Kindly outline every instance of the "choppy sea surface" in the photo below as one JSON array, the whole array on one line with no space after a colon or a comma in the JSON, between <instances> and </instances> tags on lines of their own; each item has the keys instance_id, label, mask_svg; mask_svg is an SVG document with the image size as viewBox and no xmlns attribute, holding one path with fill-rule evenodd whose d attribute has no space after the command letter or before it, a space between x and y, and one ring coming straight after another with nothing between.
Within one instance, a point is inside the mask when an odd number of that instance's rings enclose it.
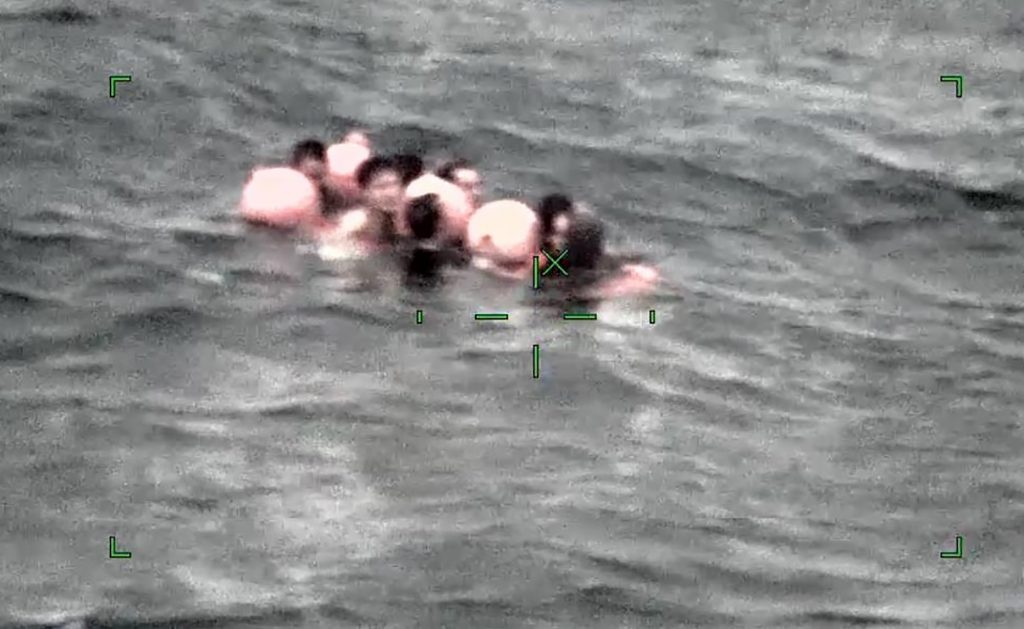
<instances>
[{"instance_id":1,"label":"choppy sea surface","mask_svg":"<svg viewBox=\"0 0 1024 629\"><path fill-rule=\"evenodd\" d=\"M481 0L74 2L6 0L0 13L0 625L14 627L863 627L1022 627L1024 616L1024 7L1018 0L896 3L878 0L557 1ZM560 186L604 215L617 249L644 254L667 278L657 295L600 304L598 322L567 322L520 287L459 270L432 293L405 289L387 259L324 262L291 237L245 228L233 215L241 184L252 165L280 162L291 143L310 135L333 139L355 125L370 128L382 148L465 155L479 162L492 195L534 197ZM479 311L510 313L509 322L477 323ZM532 345L541 346L541 377L531 377ZM963 74L963 98L939 75ZM108 97L109 74L133 75ZM109 536L132 559L109 559ZM963 558L941 559L959 535Z\"/></svg>"}]
</instances>

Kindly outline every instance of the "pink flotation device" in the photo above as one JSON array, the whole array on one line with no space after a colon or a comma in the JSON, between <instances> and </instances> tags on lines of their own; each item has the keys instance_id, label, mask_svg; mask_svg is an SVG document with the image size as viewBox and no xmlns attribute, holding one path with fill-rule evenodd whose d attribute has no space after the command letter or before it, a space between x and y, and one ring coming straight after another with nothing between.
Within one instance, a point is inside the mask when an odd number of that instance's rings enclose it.
<instances>
[{"instance_id":1,"label":"pink flotation device","mask_svg":"<svg viewBox=\"0 0 1024 629\"><path fill-rule=\"evenodd\" d=\"M437 195L442 216L442 231L446 239L460 239L465 236L470 218L474 211L471 200L465 191L457 185L433 174L429 173L419 177L408 185L405 192L406 199L411 200L424 195L433 194ZM406 228L402 219L400 229Z\"/></svg>"},{"instance_id":2,"label":"pink flotation device","mask_svg":"<svg viewBox=\"0 0 1024 629\"><path fill-rule=\"evenodd\" d=\"M515 200L499 200L484 204L472 214L468 224L466 245L474 254L503 263L518 262L528 262L531 256L536 254L539 223L537 215L529 206Z\"/></svg>"},{"instance_id":3,"label":"pink flotation device","mask_svg":"<svg viewBox=\"0 0 1024 629\"><path fill-rule=\"evenodd\" d=\"M316 185L302 173L287 166L255 169L243 190L239 209L243 218L250 222L289 230L304 224L312 224L320 220L320 194Z\"/></svg>"},{"instance_id":4,"label":"pink flotation device","mask_svg":"<svg viewBox=\"0 0 1024 629\"><path fill-rule=\"evenodd\" d=\"M362 164L371 157L372 152L368 145L361 141L344 141L328 147L326 154L327 170L326 182L329 186L350 198L358 198L360 191L356 177L357 171Z\"/></svg>"}]
</instances>

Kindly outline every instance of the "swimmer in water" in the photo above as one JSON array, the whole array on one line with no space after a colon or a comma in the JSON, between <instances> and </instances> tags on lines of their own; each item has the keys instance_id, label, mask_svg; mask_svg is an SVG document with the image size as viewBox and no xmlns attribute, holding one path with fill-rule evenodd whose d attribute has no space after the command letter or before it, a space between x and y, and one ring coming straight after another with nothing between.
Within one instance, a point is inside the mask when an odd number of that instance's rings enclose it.
<instances>
[{"instance_id":1,"label":"swimmer in water","mask_svg":"<svg viewBox=\"0 0 1024 629\"><path fill-rule=\"evenodd\" d=\"M444 247L462 251L466 259L465 250L466 230L471 217L475 210L466 192L455 184L438 176L432 172L427 172L418 177L407 186L405 192L407 201L429 194L436 195L438 208L441 213L441 222L438 228L437 241ZM409 235L409 229L403 216L398 229L404 235Z\"/></svg>"},{"instance_id":2,"label":"swimmer in water","mask_svg":"<svg viewBox=\"0 0 1024 629\"><path fill-rule=\"evenodd\" d=\"M412 246L405 256L405 276L407 285L423 287L435 286L440 281L440 269L445 261L443 251L436 240L442 220L442 215L439 199L436 194L429 194L414 198L409 202L406 215L409 229L412 236Z\"/></svg>"},{"instance_id":3,"label":"swimmer in water","mask_svg":"<svg viewBox=\"0 0 1024 629\"><path fill-rule=\"evenodd\" d=\"M354 144L361 145L368 149L372 149L372 145L367 132L362 129L353 129L344 136L341 143L350 144Z\"/></svg>"},{"instance_id":4,"label":"swimmer in water","mask_svg":"<svg viewBox=\"0 0 1024 629\"><path fill-rule=\"evenodd\" d=\"M325 241L331 244L339 244L342 240L373 248L394 244L397 239L396 222L405 205L404 186L422 170L422 160L414 156L398 156L375 156L363 162L355 175L361 194L361 205L344 213L335 229L325 236Z\"/></svg>"},{"instance_id":5,"label":"swimmer in water","mask_svg":"<svg viewBox=\"0 0 1024 629\"><path fill-rule=\"evenodd\" d=\"M640 262L633 257L610 254L606 252L604 227L600 219L588 212L577 212L572 215L565 236L566 254L563 265L570 274L566 277L557 277L554 286L563 286L571 297L591 300L651 293L660 279L656 269Z\"/></svg>"},{"instance_id":6,"label":"swimmer in water","mask_svg":"<svg viewBox=\"0 0 1024 629\"><path fill-rule=\"evenodd\" d=\"M361 191L356 180L356 175L360 166L372 157L372 147L369 139L365 132L357 130L349 132L340 142L329 146L326 151L326 164L327 168L326 179L328 185L341 200L344 208L349 208L358 205L361 195Z\"/></svg>"},{"instance_id":7,"label":"swimmer in water","mask_svg":"<svg viewBox=\"0 0 1024 629\"><path fill-rule=\"evenodd\" d=\"M566 236L572 215L575 211L575 207L571 199L563 194L556 193L545 195L538 204L537 211L540 222L541 242L541 248L553 255L565 249Z\"/></svg>"},{"instance_id":8,"label":"swimmer in water","mask_svg":"<svg viewBox=\"0 0 1024 629\"><path fill-rule=\"evenodd\" d=\"M317 139L306 139L295 144L292 150L289 165L304 174L316 183L323 180L326 170L326 146Z\"/></svg>"},{"instance_id":9,"label":"swimmer in water","mask_svg":"<svg viewBox=\"0 0 1024 629\"><path fill-rule=\"evenodd\" d=\"M289 165L305 175L316 184L320 193L321 208L321 215L328 218L337 214L345 205L344 199L333 190L326 182L327 167L326 156L327 149L323 143L315 139L306 139L295 144L292 150Z\"/></svg>"},{"instance_id":10,"label":"swimmer in water","mask_svg":"<svg viewBox=\"0 0 1024 629\"><path fill-rule=\"evenodd\" d=\"M391 157L392 160L401 180L403 187L407 187L410 183L420 177L424 171L424 162L420 157L410 154L398 154Z\"/></svg>"},{"instance_id":11,"label":"swimmer in water","mask_svg":"<svg viewBox=\"0 0 1024 629\"><path fill-rule=\"evenodd\" d=\"M549 264L548 256L540 254L542 250L557 260L560 251L566 248L565 238L571 218L577 208L570 198L562 194L550 194L541 199L535 210L517 201L505 200L485 204L470 218L469 244L474 256L474 266L500 276L518 279L528 276L532 269L532 256L538 256L542 269Z\"/></svg>"},{"instance_id":12,"label":"swimmer in water","mask_svg":"<svg viewBox=\"0 0 1024 629\"><path fill-rule=\"evenodd\" d=\"M473 209L477 209L481 204L482 190L482 179L479 172L467 159L455 159L444 164L436 170L436 176L455 184L465 192Z\"/></svg>"}]
</instances>

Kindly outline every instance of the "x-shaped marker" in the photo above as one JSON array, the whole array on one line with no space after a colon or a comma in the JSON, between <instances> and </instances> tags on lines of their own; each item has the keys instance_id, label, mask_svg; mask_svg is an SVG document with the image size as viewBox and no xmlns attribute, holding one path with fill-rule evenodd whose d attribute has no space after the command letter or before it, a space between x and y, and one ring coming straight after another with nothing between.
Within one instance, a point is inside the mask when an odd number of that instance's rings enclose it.
<instances>
[{"instance_id":1,"label":"x-shaped marker","mask_svg":"<svg viewBox=\"0 0 1024 629\"><path fill-rule=\"evenodd\" d=\"M568 272L560 265L560 261L567 253L567 249L562 251L558 256L559 257L553 259L545 250L540 249L551 263L540 275L546 275L552 268L557 268L563 275L568 276Z\"/></svg>"}]
</instances>

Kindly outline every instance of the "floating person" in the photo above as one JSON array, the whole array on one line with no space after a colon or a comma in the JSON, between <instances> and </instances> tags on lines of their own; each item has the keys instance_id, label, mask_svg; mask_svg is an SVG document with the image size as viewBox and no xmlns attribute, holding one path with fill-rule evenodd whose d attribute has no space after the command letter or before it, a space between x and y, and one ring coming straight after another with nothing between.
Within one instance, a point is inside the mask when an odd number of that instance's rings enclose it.
<instances>
[{"instance_id":1,"label":"floating person","mask_svg":"<svg viewBox=\"0 0 1024 629\"><path fill-rule=\"evenodd\" d=\"M445 261L445 251L437 241L443 217L438 196L434 194L427 194L414 198L409 202L406 213L407 222L412 241L404 256L405 279L407 286L428 287L436 286L442 277L440 271Z\"/></svg>"},{"instance_id":2,"label":"floating person","mask_svg":"<svg viewBox=\"0 0 1024 629\"><path fill-rule=\"evenodd\" d=\"M408 201L428 194L435 195L441 216L438 238L441 245L459 249L464 247L467 227L474 208L468 196L463 189L451 182L443 179L432 173L425 173L410 182L405 191L405 196ZM408 234L408 230L403 219L400 229L401 233Z\"/></svg>"},{"instance_id":3,"label":"floating person","mask_svg":"<svg viewBox=\"0 0 1024 629\"><path fill-rule=\"evenodd\" d=\"M482 191L482 179L478 170L466 159L458 158L442 164L435 172L438 177L454 184L463 190L466 194L473 209L477 209L481 205Z\"/></svg>"},{"instance_id":4,"label":"floating person","mask_svg":"<svg viewBox=\"0 0 1024 629\"><path fill-rule=\"evenodd\" d=\"M361 196L361 192L357 179L357 173L361 165L372 157L372 145L368 137L364 132L357 130L349 133L338 143L331 145L326 151L326 182L329 187L344 200L346 207L351 207L357 204Z\"/></svg>"},{"instance_id":5,"label":"floating person","mask_svg":"<svg viewBox=\"0 0 1024 629\"><path fill-rule=\"evenodd\" d=\"M416 155L410 154L394 154L391 158L400 177L403 187L407 187L424 173L424 162L422 158Z\"/></svg>"},{"instance_id":6,"label":"floating person","mask_svg":"<svg viewBox=\"0 0 1024 629\"><path fill-rule=\"evenodd\" d=\"M326 172L326 146L317 139L305 139L295 144L292 149L289 164L293 168L303 173L313 181L319 183L324 180Z\"/></svg>"},{"instance_id":7,"label":"floating person","mask_svg":"<svg viewBox=\"0 0 1024 629\"><path fill-rule=\"evenodd\" d=\"M345 209L349 203L344 194L329 182L328 175L329 170L327 156L327 149L323 143L315 139L307 139L296 144L293 148L289 165L309 177L319 188L321 207L321 214L325 219L329 219Z\"/></svg>"},{"instance_id":8,"label":"floating person","mask_svg":"<svg viewBox=\"0 0 1024 629\"><path fill-rule=\"evenodd\" d=\"M353 129L346 134L342 139L342 143L360 144L366 147L372 149L372 143L366 130L362 129Z\"/></svg>"},{"instance_id":9,"label":"floating person","mask_svg":"<svg viewBox=\"0 0 1024 629\"><path fill-rule=\"evenodd\" d=\"M373 251L394 244L399 236L396 226L405 208L405 185L422 171L422 160L414 156L374 156L363 162L356 173L356 178L361 194L361 204L343 214L335 227L324 232L321 237L322 243L332 248L354 245L364 251Z\"/></svg>"},{"instance_id":10,"label":"floating person","mask_svg":"<svg viewBox=\"0 0 1024 629\"><path fill-rule=\"evenodd\" d=\"M562 262L569 276L559 277L551 284L558 288L564 288L570 296L580 299L603 299L652 293L660 280L660 275L655 268L642 263L635 257L606 253L604 225L598 217L588 212L577 212L572 215L565 237L565 257Z\"/></svg>"},{"instance_id":11,"label":"floating person","mask_svg":"<svg viewBox=\"0 0 1024 629\"><path fill-rule=\"evenodd\" d=\"M542 268L549 263L548 257L541 254L541 249L557 259L558 252L566 248L565 238L571 218L578 208L570 198L562 194L549 194L542 198L535 210L518 201L504 200L484 204L472 215L467 232L467 245L474 257L474 266L505 277L524 278L532 272L532 258L539 255Z\"/></svg>"},{"instance_id":12,"label":"floating person","mask_svg":"<svg viewBox=\"0 0 1024 629\"><path fill-rule=\"evenodd\" d=\"M283 229L301 228L315 231L325 228L329 223L329 219L342 208L344 200L327 182L328 167L325 144L315 139L305 139L293 145L287 167L257 168L253 170L244 188L239 208L243 218L250 222ZM311 195L309 191L310 184L315 188L315 194Z\"/></svg>"},{"instance_id":13,"label":"floating person","mask_svg":"<svg viewBox=\"0 0 1024 629\"><path fill-rule=\"evenodd\" d=\"M541 244L542 249L552 255L565 249L565 241L571 218L577 208L571 198L561 193L553 193L543 197L538 204L537 211L540 222ZM541 262L546 264L546 256Z\"/></svg>"}]
</instances>

